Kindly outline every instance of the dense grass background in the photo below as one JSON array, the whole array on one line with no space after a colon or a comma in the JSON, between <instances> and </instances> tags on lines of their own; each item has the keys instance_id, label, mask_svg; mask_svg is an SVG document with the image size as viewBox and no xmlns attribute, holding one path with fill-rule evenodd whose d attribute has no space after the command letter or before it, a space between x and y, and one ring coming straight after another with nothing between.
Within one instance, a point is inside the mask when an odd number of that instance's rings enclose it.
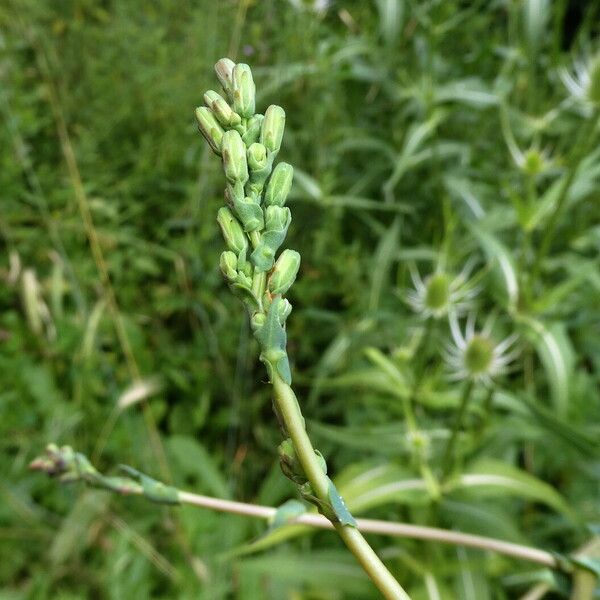
<instances>
[{"instance_id":1,"label":"dense grass background","mask_svg":"<svg viewBox=\"0 0 600 600\"><path fill-rule=\"evenodd\" d=\"M267 598L324 599L377 597L368 581L332 533L307 534L243 556L231 554L265 531L264 524L189 508L166 509L77 487L63 487L27 470L27 463L51 441L73 445L109 471L122 461L182 487L221 497L277 505L296 494L275 461L280 435L273 418L266 378L241 307L223 284L217 265L222 243L214 220L224 188L220 167L196 131L192 110L215 84L211 65L224 54L253 65L261 108L275 101L288 112L288 128L281 157L297 167L289 245L302 253L301 277L291 292L295 309L288 326L295 381L312 433L356 514L460 529L569 553L593 538L599 522L600 245L600 155L589 110L571 99L558 71L595 51L600 19L599 2L389 0L321 3L235 0L128 2L10 0L0 5L0 242L0 598ZM496 475L494 485L454 484L437 500L427 488L391 492L388 484L422 477L422 460L437 472L463 385L447 378L440 350L450 334L445 319L425 322L405 302L411 264L425 276L438 267L457 274L472 259L482 287L475 304L480 326L491 311L497 314L495 338L518 331L522 353L491 393L477 385L460 445L463 473ZM404 540L376 538L372 541L414 598L519 598L538 582L546 582L549 597L568 597L569 580L530 565L483 553ZM413 398L425 454L407 433L402 404ZM540 169L516 164L508 148L513 138L517 147L543 158ZM568 183L564 206L556 213L562 186ZM547 256L538 251L550 230Z\"/></svg>"}]
</instances>

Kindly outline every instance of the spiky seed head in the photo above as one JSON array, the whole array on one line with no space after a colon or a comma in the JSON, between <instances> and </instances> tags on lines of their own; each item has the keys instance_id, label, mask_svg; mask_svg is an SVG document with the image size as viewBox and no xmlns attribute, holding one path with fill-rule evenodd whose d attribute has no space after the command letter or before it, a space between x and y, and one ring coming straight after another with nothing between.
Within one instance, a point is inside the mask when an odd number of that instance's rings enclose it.
<instances>
[{"instance_id":1,"label":"spiky seed head","mask_svg":"<svg viewBox=\"0 0 600 600\"><path fill-rule=\"evenodd\" d=\"M494 320L494 315L489 316L481 331L475 331L475 315L471 314L467 320L464 335L460 328L455 314L451 314L449 321L454 344L447 344L444 355L451 373L450 378L454 380L468 379L490 385L494 377L507 373L509 366L519 354L519 350L513 347L518 338L516 333L509 336L497 344L491 337L491 332Z\"/></svg>"},{"instance_id":2,"label":"spiky seed head","mask_svg":"<svg viewBox=\"0 0 600 600\"><path fill-rule=\"evenodd\" d=\"M425 305L433 314L443 310L448 306L450 299L450 289L451 279L445 272L438 272L431 276L426 283Z\"/></svg>"},{"instance_id":3,"label":"spiky seed head","mask_svg":"<svg viewBox=\"0 0 600 600\"><path fill-rule=\"evenodd\" d=\"M494 357L494 344L486 337L480 334L475 334L468 342L464 352L464 364L467 371L470 375L476 378L488 372L492 364Z\"/></svg>"}]
</instances>

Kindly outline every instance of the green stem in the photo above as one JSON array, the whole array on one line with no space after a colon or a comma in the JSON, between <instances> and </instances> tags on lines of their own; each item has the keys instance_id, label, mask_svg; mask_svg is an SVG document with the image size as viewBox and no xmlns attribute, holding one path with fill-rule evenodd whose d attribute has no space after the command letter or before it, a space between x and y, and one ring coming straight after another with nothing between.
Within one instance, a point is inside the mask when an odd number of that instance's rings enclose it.
<instances>
[{"instance_id":1,"label":"green stem","mask_svg":"<svg viewBox=\"0 0 600 600\"><path fill-rule=\"evenodd\" d=\"M287 432L294 446L295 453L314 492L321 499L328 503L329 479L322 469L312 444L305 429L304 420L296 397L291 387L284 382L278 375L274 374L272 383L274 390L274 400ZM333 523L334 526L341 538L386 599L393 600L410 600L410 598L384 565L357 528L352 526Z\"/></svg>"},{"instance_id":2,"label":"green stem","mask_svg":"<svg viewBox=\"0 0 600 600\"><path fill-rule=\"evenodd\" d=\"M455 461L454 453L457 440L463 421L466 410L470 399L474 384L472 380L469 380L463 389L458 411L456 417L450 439L446 447L444 455L444 463L442 473L442 481L446 480L450 474L454 465Z\"/></svg>"},{"instance_id":3,"label":"green stem","mask_svg":"<svg viewBox=\"0 0 600 600\"><path fill-rule=\"evenodd\" d=\"M574 181L580 166L588 151L592 145L600 123L596 109L592 118L591 132L589 123L585 120L583 123L575 145L577 152L573 159L569 170L560 189L554 210L550 216L545 228L544 234L541 242L538 247L538 251L535 258L532 270L531 281L534 282L538 279L543 261L547 255L560 217L570 189ZM582 135L586 138L584 142L580 143Z\"/></svg>"}]
</instances>

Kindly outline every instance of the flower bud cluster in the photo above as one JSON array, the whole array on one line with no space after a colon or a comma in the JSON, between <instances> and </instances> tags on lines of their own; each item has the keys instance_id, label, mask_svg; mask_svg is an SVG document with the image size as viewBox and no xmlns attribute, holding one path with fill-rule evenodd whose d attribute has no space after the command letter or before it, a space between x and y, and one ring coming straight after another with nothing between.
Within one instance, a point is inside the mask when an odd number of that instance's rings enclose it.
<instances>
[{"instance_id":1,"label":"flower bud cluster","mask_svg":"<svg viewBox=\"0 0 600 600\"><path fill-rule=\"evenodd\" d=\"M204 106L195 109L199 129L213 151L221 157L227 183L225 191L226 206L220 209L217 217L227 248L221 255L220 268L231 289L243 300L250 312L252 326L262 350L261 358L271 373L275 368L289 380L289 368L285 351L285 322L291 311L291 304L283 297L295 280L300 264L300 256L296 251L286 249L277 257L291 222L291 211L285 205L292 185L293 167L286 163L273 164L281 147L285 126L285 112L280 106L270 105L264 114L255 113L256 99L255 83L249 66L223 58L215 64L216 75L223 89L223 94L210 90L204 94Z\"/></svg>"}]
</instances>

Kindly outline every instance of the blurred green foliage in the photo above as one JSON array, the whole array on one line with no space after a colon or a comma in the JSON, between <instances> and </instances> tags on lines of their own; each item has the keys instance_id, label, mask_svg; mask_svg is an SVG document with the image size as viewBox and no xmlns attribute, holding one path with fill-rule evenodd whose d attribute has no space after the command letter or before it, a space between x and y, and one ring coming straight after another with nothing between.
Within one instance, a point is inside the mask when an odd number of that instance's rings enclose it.
<instances>
[{"instance_id":1,"label":"blurred green foliage","mask_svg":"<svg viewBox=\"0 0 600 600\"><path fill-rule=\"evenodd\" d=\"M257 351L241 308L220 279L218 260L222 245L214 218L223 201L220 169L195 130L193 110L213 83L212 64L225 54L253 65L261 111L272 101L286 108L288 129L281 157L296 167L290 246L303 253L288 329L296 385L314 438L327 457L350 509L361 515L455 528L568 553L589 539L599 523L600 242L600 154L594 109L569 95L559 73L577 58L594 55L600 10L596 2L391 0L325 2L226 0L128 2L8 0L0 6L0 233L2 246L0 298L0 599L141 598L371 598L376 593L333 534L290 531L261 554L230 553L265 531L263 524L186 507L168 509L77 487L63 487L27 471L27 464L49 442L68 443L89 455L103 471L122 461L182 487L217 496L276 505L295 495L275 461L279 436ZM486 314L496 314L495 337L519 332L521 353L491 393L477 385L459 444L462 471L438 498L422 478L422 458L437 473L463 387L447 378L440 352L450 335L445 319L424 321L405 302L415 264L424 276L438 269L457 274L472 259L480 291L474 303L481 325ZM559 598L568 593L568 582L530 565L492 555L412 541L379 538L373 542L415 600L422 598L517 598L540 580ZM413 402L420 435L407 435L406 398Z\"/></svg>"}]
</instances>

